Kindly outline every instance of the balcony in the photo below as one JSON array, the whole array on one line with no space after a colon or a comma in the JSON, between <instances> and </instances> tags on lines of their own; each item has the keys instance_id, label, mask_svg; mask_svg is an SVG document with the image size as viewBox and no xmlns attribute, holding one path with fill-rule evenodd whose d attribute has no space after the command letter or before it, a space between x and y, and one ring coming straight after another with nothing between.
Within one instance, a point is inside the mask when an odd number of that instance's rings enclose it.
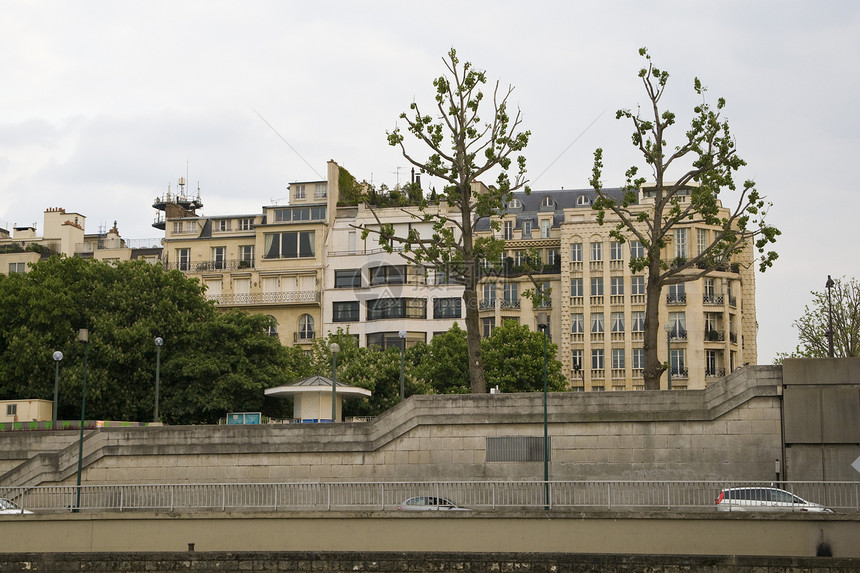
<instances>
[{"instance_id":1,"label":"balcony","mask_svg":"<svg viewBox=\"0 0 860 573\"><path fill-rule=\"evenodd\" d=\"M479 310L481 311L490 310L494 310L496 306L496 299L484 299L479 301Z\"/></svg>"},{"instance_id":2,"label":"balcony","mask_svg":"<svg viewBox=\"0 0 860 573\"><path fill-rule=\"evenodd\" d=\"M186 272L234 271L233 270L251 269L255 268L255 264L253 260L225 260L223 261L180 262L169 262L164 263L165 270L178 270Z\"/></svg>"},{"instance_id":3,"label":"balcony","mask_svg":"<svg viewBox=\"0 0 860 573\"><path fill-rule=\"evenodd\" d=\"M294 303L303 304L320 302L320 291L313 291L274 292L264 293L225 294L212 296L211 299L220 305L227 306L286 304Z\"/></svg>"},{"instance_id":4,"label":"balcony","mask_svg":"<svg viewBox=\"0 0 860 573\"><path fill-rule=\"evenodd\" d=\"M687 303L687 299L686 294L681 294L673 295L669 294L666 298L667 305L683 305Z\"/></svg>"},{"instance_id":5,"label":"balcony","mask_svg":"<svg viewBox=\"0 0 860 573\"><path fill-rule=\"evenodd\" d=\"M688 338L688 333L685 329L674 328L670 333L671 341L686 342Z\"/></svg>"},{"instance_id":6,"label":"balcony","mask_svg":"<svg viewBox=\"0 0 860 573\"><path fill-rule=\"evenodd\" d=\"M724 377L725 375L725 369L707 368L705 370L705 378Z\"/></svg>"},{"instance_id":7,"label":"balcony","mask_svg":"<svg viewBox=\"0 0 860 573\"><path fill-rule=\"evenodd\" d=\"M707 342L721 342L725 341L725 331L721 330L711 329L707 329L704 334L704 340Z\"/></svg>"},{"instance_id":8,"label":"balcony","mask_svg":"<svg viewBox=\"0 0 860 573\"><path fill-rule=\"evenodd\" d=\"M721 294L703 294L703 304L708 305L718 305L720 306L724 305L725 299L725 295Z\"/></svg>"},{"instance_id":9,"label":"balcony","mask_svg":"<svg viewBox=\"0 0 860 573\"><path fill-rule=\"evenodd\" d=\"M315 332L312 330L306 330L303 332L294 332L294 343L299 344L312 344L315 339Z\"/></svg>"},{"instance_id":10,"label":"balcony","mask_svg":"<svg viewBox=\"0 0 860 573\"><path fill-rule=\"evenodd\" d=\"M521 303L519 299L515 300L501 300L500 308L503 310L510 309L521 309Z\"/></svg>"}]
</instances>

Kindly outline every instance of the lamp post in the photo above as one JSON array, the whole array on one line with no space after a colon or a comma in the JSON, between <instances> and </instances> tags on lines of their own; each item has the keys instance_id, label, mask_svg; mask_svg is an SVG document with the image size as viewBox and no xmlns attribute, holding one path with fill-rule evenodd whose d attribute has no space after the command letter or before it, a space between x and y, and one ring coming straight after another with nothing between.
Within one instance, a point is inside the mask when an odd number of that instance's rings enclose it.
<instances>
[{"instance_id":1,"label":"lamp post","mask_svg":"<svg viewBox=\"0 0 860 573\"><path fill-rule=\"evenodd\" d=\"M828 338L828 355L830 358L834 358L834 345L833 338L834 334L832 316L832 311L831 290L836 285L829 274L826 283L828 302L829 326L826 334Z\"/></svg>"},{"instance_id":2,"label":"lamp post","mask_svg":"<svg viewBox=\"0 0 860 573\"><path fill-rule=\"evenodd\" d=\"M52 357L55 362L55 375L54 386L53 403L52 426L54 428L56 427L57 419L58 400L59 362L64 358L62 351L54 351Z\"/></svg>"},{"instance_id":3,"label":"lamp post","mask_svg":"<svg viewBox=\"0 0 860 573\"><path fill-rule=\"evenodd\" d=\"M85 351L84 358L84 372L82 392L82 399L79 443L79 455L77 471L76 488L76 504L73 511L78 513L80 506L82 467L83 438L85 419L86 393L87 373L88 345L88 329L80 329L78 335L78 341L84 344Z\"/></svg>"},{"instance_id":4,"label":"lamp post","mask_svg":"<svg viewBox=\"0 0 860 573\"><path fill-rule=\"evenodd\" d=\"M332 354L332 384L331 407L331 419L332 423L336 423L336 386L337 382L336 373L336 367L337 363L336 358L337 354L340 350L339 344L333 342L329 347Z\"/></svg>"},{"instance_id":5,"label":"lamp post","mask_svg":"<svg viewBox=\"0 0 860 573\"><path fill-rule=\"evenodd\" d=\"M401 329L398 334L401 340L400 349L401 358L400 365L400 401L403 401L405 398L405 375L404 371L405 351L405 347L406 341L407 331Z\"/></svg>"},{"instance_id":6,"label":"lamp post","mask_svg":"<svg viewBox=\"0 0 860 573\"><path fill-rule=\"evenodd\" d=\"M667 356L668 360L667 381L667 387L670 391L672 389L672 385L671 378L672 374L671 351L671 338L673 327L672 323L668 323L663 326L667 334Z\"/></svg>"},{"instance_id":7,"label":"lamp post","mask_svg":"<svg viewBox=\"0 0 860 573\"><path fill-rule=\"evenodd\" d=\"M549 477L548 458L549 454L548 435L547 394L547 388L548 384L547 377L547 334L548 326L546 313L538 313L538 329L543 331L543 407L544 453L544 488L545 510L549 510Z\"/></svg>"},{"instance_id":8,"label":"lamp post","mask_svg":"<svg viewBox=\"0 0 860 573\"><path fill-rule=\"evenodd\" d=\"M163 343L163 338L157 336L154 340L157 352L155 386L155 397L154 416L153 421L158 423L159 415L159 400L160 378L160 350Z\"/></svg>"}]
</instances>

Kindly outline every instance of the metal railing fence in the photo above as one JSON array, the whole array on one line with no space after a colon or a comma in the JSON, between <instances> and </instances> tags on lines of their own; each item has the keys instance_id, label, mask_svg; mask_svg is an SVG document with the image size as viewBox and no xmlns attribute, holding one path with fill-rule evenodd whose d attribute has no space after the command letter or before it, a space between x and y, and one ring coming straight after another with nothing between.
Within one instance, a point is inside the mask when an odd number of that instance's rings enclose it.
<instances>
[{"instance_id":1,"label":"metal railing fence","mask_svg":"<svg viewBox=\"0 0 860 573\"><path fill-rule=\"evenodd\" d=\"M0 497L10 500L26 510L36 512L161 510L178 511L279 510L361 510L370 511L396 509L407 499L418 496L443 497L462 507L478 510L492 510L500 508L633 511L638 510L714 510L716 500L722 490L734 487L774 487L788 491L808 501L820 504L840 513L860 512L860 482L779 482L687 481L550 481L546 490L543 481L440 481L432 482L225 483L96 485L81 485L80 506L76 506L76 486L0 487Z\"/></svg>"}]
</instances>

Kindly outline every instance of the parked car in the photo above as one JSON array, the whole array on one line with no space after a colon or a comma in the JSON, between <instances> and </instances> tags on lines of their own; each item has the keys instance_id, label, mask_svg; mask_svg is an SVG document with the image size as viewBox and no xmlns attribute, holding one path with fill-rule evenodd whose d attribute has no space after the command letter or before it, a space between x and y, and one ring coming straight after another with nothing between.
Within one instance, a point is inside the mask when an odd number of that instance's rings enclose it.
<instances>
[{"instance_id":1,"label":"parked car","mask_svg":"<svg viewBox=\"0 0 860 573\"><path fill-rule=\"evenodd\" d=\"M32 514L32 512L24 509L19 506L15 503L9 500L4 498L0 498L0 514Z\"/></svg>"},{"instance_id":2,"label":"parked car","mask_svg":"<svg viewBox=\"0 0 860 573\"><path fill-rule=\"evenodd\" d=\"M832 510L819 504L807 501L787 491L771 487L740 487L723 489L715 501L718 511L788 511L811 512L832 512Z\"/></svg>"},{"instance_id":3,"label":"parked car","mask_svg":"<svg viewBox=\"0 0 860 573\"><path fill-rule=\"evenodd\" d=\"M446 498L431 496L416 496L408 499L398 506L398 510L421 511L449 510L460 511L470 511L470 508L461 507Z\"/></svg>"}]
</instances>

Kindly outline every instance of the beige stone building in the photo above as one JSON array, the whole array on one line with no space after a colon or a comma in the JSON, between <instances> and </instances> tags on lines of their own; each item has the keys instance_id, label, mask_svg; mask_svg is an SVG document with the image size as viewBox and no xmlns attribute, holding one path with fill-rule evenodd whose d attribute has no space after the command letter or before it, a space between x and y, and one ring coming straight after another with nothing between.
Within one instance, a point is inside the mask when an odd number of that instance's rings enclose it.
<instances>
[{"instance_id":1,"label":"beige stone building","mask_svg":"<svg viewBox=\"0 0 860 573\"><path fill-rule=\"evenodd\" d=\"M590 391L643 389L645 274L632 272L629 266L631 251L641 257L641 245L636 241L619 242L609 236L615 224L609 213L605 225L597 223L597 212L592 209L594 190L559 190L516 194L504 213L501 228L495 235L506 240L506 272L489 274L482 283L480 319L486 336L502 320L513 320L536 328L539 314L546 316L553 342L558 344L564 374L573 389ZM660 339L659 354L671 364L672 388L704 388L709 381L757 360L756 341L755 283L752 244L733 260L702 278L664 289L660 306L660 323L668 330ZM709 244L715 228L693 224L676 227L662 258L667 261L692 258ZM532 279L517 271L530 248L538 249L544 266L542 272L532 275L539 286L551 287L551 301L536 309L521 296L524 289L534 288ZM639 208L650 209L647 194L641 194ZM665 374L660 386L667 389L670 378ZM488 222L484 222L480 232L490 232Z\"/></svg>"},{"instance_id":2,"label":"beige stone building","mask_svg":"<svg viewBox=\"0 0 860 573\"><path fill-rule=\"evenodd\" d=\"M107 231L89 234L85 232L86 217L80 213L68 212L62 208L49 208L44 213L43 234L38 236L36 225L14 227L12 233L5 229L0 229L0 270L3 274L27 272L27 265L54 255L74 256L114 262L136 259L144 259L156 264L160 258L160 247L154 245L144 248L131 248L120 235L116 223Z\"/></svg>"}]
</instances>

